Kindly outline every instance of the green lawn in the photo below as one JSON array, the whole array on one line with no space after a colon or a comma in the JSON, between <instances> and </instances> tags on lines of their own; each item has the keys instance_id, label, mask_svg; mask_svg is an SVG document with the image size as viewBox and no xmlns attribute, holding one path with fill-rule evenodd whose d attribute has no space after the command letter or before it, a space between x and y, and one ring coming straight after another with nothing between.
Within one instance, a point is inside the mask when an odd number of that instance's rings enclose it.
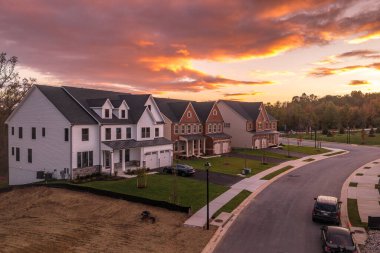
<instances>
[{"instance_id":1,"label":"green lawn","mask_svg":"<svg viewBox=\"0 0 380 253\"><path fill-rule=\"evenodd\" d=\"M81 185L130 195L142 197L155 200L159 200L173 203L174 183L176 179L177 191L176 190L177 200L176 204L183 206L191 206L193 212L197 211L206 204L206 183L202 181L191 179L191 178L168 175L161 175L158 174L154 175L149 175L147 180L148 184L148 188L137 188L136 178L113 181L96 181L80 184ZM210 200L215 198L227 190L228 190L228 187L223 186L210 183L209 188Z\"/></svg>"},{"instance_id":2,"label":"green lawn","mask_svg":"<svg viewBox=\"0 0 380 253\"><path fill-rule=\"evenodd\" d=\"M4 188L8 186L7 182L3 181L0 181L0 188Z\"/></svg>"},{"instance_id":3,"label":"green lawn","mask_svg":"<svg viewBox=\"0 0 380 253\"><path fill-rule=\"evenodd\" d=\"M267 175L260 179L263 180L269 180L282 173L288 170L293 168L293 166L289 166L291 165L284 167Z\"/></svg>"},{"instance_id":4,"label":"green lawn","mask_svg":"<svg viewBox=\"0 0 380 253\"><path fill-rule=\"evenodd\" d=\"M178 162L183 164L187 164L192 166L197 169L204 170L204 165L206 162L210 162L212 166L210 169L211 171L225 174L236 175L240 173L245 166L245 161L247 165L247 168L251 168L252 172L248 176L254 175L258 173L276 165L272 163L267 164L263 164L259 161L247 159L232 157L226 157L222 156L224 157L219 157L206 159L202 159L180 160Z\"/></svg>"},{"instance_id":5,"label":"green lawn","mask_svg":"<svg viewBox=\"0 0 380 253\"><path fill-rule=\"evenodd\" d=\"M323 155L326 156L327 156L327 157L336 155L341 154L347 152L345 151L340 151L336 152Z\"/></svg>"},{"instance_id":6,"label":"green lawn","mask_svg":"<svg viewBox=\"0 0 380 253\"><path fill-rule=\"evenodd\" d=\"M230 213L244 201L251 193L250 191L244 190L237 195L222 207L213 215L213 218L215 218L222 212L226 212Z\"/></svg>"},{"instance_id":7,"label":"green lawn","mask_svg":"<svg viewBox=\"0 0 380 253\"><path fill-rule=\"evenodd\" d=\"M347 134L335 134L331 137L328 137L319 133L317 135L317 141L326 141L335 142L346 143L347 141ZM366 136L364 142L365 145L380 145L380 134L375 133L375 137L372 137ZM351 144L362 144L361 132L359 131L360 132L351 133L351 135L350 140ZM302 137L304 139L310 139L310 134L295 134L293 135L289 135L289 137L294 138L298 138ZM313 141L314 139L314 134L312 139Z\"/></svg>"},{"instance_id":8,"label":"green lawn","mask_svg":"<svg viewBox=\"0 0 380 253\"><path fill-rule=\"evenodd\" d=\"M287 155L275 153L260 149L233 149L233 153L234 152L242 154L245 154L259 156L264 156L262 155L269 157L278 158L287 160L298 159L295 157L288 157Z\"/></svg>"},{"instance_id":9,"label":"green lawn","mask_svg":"<svg viewBox=\"0 0 380 253\"><path fill-rule=\"evenodd\" d=\"M360 218L356 199L348 199L348 204L347 202L348 208L348 214L351 225L355 227L362 227L366 228L368 225L367 223L363 223Z\"/></svg>"},{"instance_id":10,"label":"green lawn","mask_svg":"<svg viewBox=\"0 0 380 253\"><path fill-rule=\"evenodd\" d=\"M325 153L330 151L329 150L322 148L317 148L305 146L300 146L288 145L284 145L286 146L282 146L281 149L286 151L289 150L290 152L303 153L301 154L313 155Z\"/></svg>"}]
</instances>

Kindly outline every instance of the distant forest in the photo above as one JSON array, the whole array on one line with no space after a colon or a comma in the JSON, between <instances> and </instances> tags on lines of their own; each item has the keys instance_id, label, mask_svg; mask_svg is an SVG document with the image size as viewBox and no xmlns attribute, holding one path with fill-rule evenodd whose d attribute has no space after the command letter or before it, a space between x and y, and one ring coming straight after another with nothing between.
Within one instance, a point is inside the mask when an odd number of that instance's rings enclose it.
<instances>
[{"instance_id":1,"label":"distant forest","mask_svg":"<svg viewBox=\"0 0 380 253\"><path fill-rule=\"evenodd\" d=\"M364 94L360 91L352 91L351 94L342 96L334 96L328 95L324 97L320 98L312 94L308 95L304 93L300 96L294 96L291 102L277 102L273 104L269 103L266 104L267 111L278 120L278 130L283 131L288 131L292 130L299 131L307 131L311 128L321 130L339 129L340 130L348 128L363 128L380 127L380 93L368 93Z\"/></svg>"}]
</instances>

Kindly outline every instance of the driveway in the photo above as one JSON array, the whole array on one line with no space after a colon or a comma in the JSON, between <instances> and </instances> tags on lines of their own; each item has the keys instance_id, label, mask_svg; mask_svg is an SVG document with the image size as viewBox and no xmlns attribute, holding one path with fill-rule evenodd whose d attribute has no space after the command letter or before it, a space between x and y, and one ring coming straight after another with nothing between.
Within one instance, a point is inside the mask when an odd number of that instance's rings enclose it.
<instances>
[{"instance_id":1,"label":"driveway","mask_svg":"<svg viewBox=\"0 0 380 253\"><path fill-rule=\"evenodd\" d=\"M321 224L313 223L311 219L311 214L313 203L313 198L321 194L336 196L340 196L341 188L346 178L357 168L366 163L379 158L380 149L375 147L346 145L344 144L326 143L322 146L345 149L351 152L349 154L337 156L307 165L290 173L276 181L260 193L242 212L236 219L215 250L215 252L247 252L270 253L321 253L320 236L320 228Z\"/></svg>"}]
</instances>

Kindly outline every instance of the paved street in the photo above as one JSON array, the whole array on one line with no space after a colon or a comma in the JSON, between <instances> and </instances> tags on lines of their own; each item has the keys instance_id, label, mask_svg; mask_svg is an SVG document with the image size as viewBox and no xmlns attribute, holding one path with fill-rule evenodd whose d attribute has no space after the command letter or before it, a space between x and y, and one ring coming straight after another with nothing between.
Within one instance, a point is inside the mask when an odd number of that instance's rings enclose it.
<instances>
[{"instance_id":1,"label":"paved street","mask_svg":"<svg viewBox=\"0 0 380 253\"><path fill-rule=\"evenodd\" d=\"M281 178L272 184L257 196L253 202L247 206L232 225L214 252L247 252L270 253L308 253L321 252L319 224L314 224L311 220L311 212L313 204L313 198L320 194L340 196L341 188L346 178L355 170L364 164L380 157L380 148L355 146L342 144L326 143L322 146L345 149L351 153L309 164Z\"/></svg>"}]
</instances>

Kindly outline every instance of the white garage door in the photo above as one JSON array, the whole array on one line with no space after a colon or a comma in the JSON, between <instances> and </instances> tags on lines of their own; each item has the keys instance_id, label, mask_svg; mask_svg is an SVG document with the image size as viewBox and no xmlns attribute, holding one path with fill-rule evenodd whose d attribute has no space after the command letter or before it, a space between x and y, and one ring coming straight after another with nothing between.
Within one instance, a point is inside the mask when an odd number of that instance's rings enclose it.
<instances>
[{"instance_id":1,"label":"white garage door","mask_svg":"<svg viewBox=\"0 0 380 253\"><path fill-rule=\"evenodd\" d=\"M159 167L158 160L158 152L149 152L145 154L145 159L146 163L145 164L146 168L152 169L157 168Z\"/></svg>"},{"instance_id":2,"label":"white garage door","mask_svg":"<svg viewBox=\"0 0 380 253\"><path fill-rule=\"evenodd\" d=\"M260 149L261 145L260 146L260 141L261 140L257 139L255 141L255 147L256 149Z\"/></svg>"},{"instance_id":3,"label":"white garage door","mask_svg":"<svg viewBox=\"0 0 380 253\"><path fill-rule=\"evenodd\" d=\"M229 151L229 142L225 142L221 145L223 145L223 153L228 153Z\"/></svg>"},{"instance_id":4,"label":"white garage door","mask_svg":"<svg viewBox=\"0 0 380 253\"><path fill-rule=\"evenodd\" d=\"M261 147L263 148L267 148L267 140L265 137L263 140L262 138L262 143Z\"/></svg>"},{"instance_id":5,"label":"white garage door","mask_svg":"<svg viewBox=\"0 0 380 253\"><path fill-rule=\"evenodd\" d=\"M160 151L160 155L159 159L160 163L159 166L161 167L170 166L172 165L172 161L170 153L170 150L166 150L164 151Z\"/></svg>"},{"instance_id":6,"label":"white garage door","mask_svg":"<svg viewBox=\"0 0 380 253\"><path fill-rule=\"evenodd\" d=\"M217 154L221 154L222 152L222 144L221 143L218 143L214 144L214 153Z\"/></svg>"}]
</instances>

